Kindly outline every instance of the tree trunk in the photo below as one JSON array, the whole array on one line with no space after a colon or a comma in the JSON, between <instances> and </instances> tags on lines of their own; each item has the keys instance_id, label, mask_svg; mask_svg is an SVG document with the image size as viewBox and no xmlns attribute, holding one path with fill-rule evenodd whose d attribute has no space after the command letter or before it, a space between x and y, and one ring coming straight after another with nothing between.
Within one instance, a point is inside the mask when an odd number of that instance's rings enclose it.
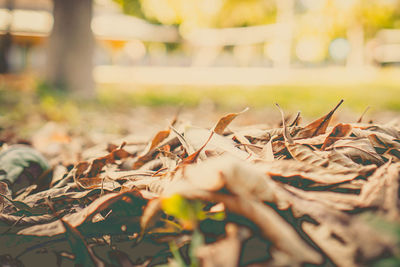
<instances>
[{"instance_id":1,"label":"tree trunk","mask_svg":"<svg viewBox=\"0 0 400 267\"><path fill-rule=\"evenodd\" d=\"M90 97L94 96L94 83L92 74L94 42L93 34L91 30L91 22L93 7L93 0L53 0L54 4L53 14L54 18L54 23L49 42L48 69L47 74L48 82L55 88L64 90L85 97Z\"/></svg>"},{"instance_id":2,"label":"tree trunk","mask_svg":"<svg viewBox=\"0 0 400 267\"><path fill-rule=\"evenodd\" d=\"M8 32L3 35L0 36L0 73L7 73L10 71L9 66L8 57L9 51L11 47L12 41L11 36L12 35Z\"/></svg>"},{"instance_id":3,"label":"tree trunk","mask_svg":"<svg viewBox=\"0 0 400 267\"><path fill-rule=\"evenodd\" d=\"M6 31L4 35L0 35L0 73L7 73L10 71L9 66L9 61L8 59L9 55L9 51L11 47L12 43L11 28L12 18L9 17L7 22L6 25ZM14 5L14 1L12 0L7 0L6 3L6 8L10 13L13 9Z\"/></svg>"}]
</instances>

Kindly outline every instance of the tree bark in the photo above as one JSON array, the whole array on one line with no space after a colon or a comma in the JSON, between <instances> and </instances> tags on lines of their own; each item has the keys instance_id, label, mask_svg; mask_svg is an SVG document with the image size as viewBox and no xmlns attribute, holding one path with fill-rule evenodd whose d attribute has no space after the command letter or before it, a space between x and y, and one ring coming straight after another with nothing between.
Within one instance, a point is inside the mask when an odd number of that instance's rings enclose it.
<instances>
[{"instance_id":1,"label":"tree bark","mask_svg":"<svg viewBox=\"0 0 400 267\"><path fill-rule=\"evenodd\" d=\"M54 18L54 22L52 31L49 42L48 66L47 77L48 81L52 87L64 90L85 97L90 97L94 96L94 83L92 74L93 64L94 39L91 29L91 21L93 10L93 0L53 0L54 4L53 14Z\"/></svg>"},{"instance_id":2,"label":"tree bark","mask_svg":"<svg viewBox=\"0 0 400 267\"><path fill-rule=\"evenodd\" d=\"M12 45L11 26L12 22L12 18L8 18L7 26L5 34L0 36L0 73L7 73L10 71L8 58L9 56L9 49L10 51ZM14 1L12 0L7 0L5 5L7 10L10 12L13 10L14 5Z\"/></svg>"}]
</instances>

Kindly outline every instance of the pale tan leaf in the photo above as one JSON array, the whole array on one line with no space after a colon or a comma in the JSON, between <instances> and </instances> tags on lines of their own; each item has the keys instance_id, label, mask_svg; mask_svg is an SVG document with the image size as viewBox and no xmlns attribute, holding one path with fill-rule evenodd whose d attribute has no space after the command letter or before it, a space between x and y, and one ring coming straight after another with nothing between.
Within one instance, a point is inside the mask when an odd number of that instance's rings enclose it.
<instances>
[{"instance_id":1,"label":"pale tan leaf","mask_svg":"<svg viewBox=\"0 0 400 267\"><path fill-rule=\"evenodd\" d=\"M386 134L398 139L400 138L400 130L392 126L373 125L368 125L370 126L362 127L360 128L363 130L367 130L376 132Z\"/></svg>"},{"instance_id":2,"label":"pale tan leaf","mask_svg":"<svg viewBox=\"0 0 400 267\"><path fill-rule=\"evenodd\" d=\"M344 182L352 180L361 175L358 171L351 170L347 169L337 170L329 169L317 166L314 166L306 163L293 160L282 160L284 161L265 162L259 164L260 168L264 169L266 173L273 177L288 177L286 178L295 177L301 177L299 178L310 180L317 183L326 184L335 184ZM375 168L374 166L370 166L371 170Z\"/></svg>"},{"instance_id":3,"label":"pale tan leaf","mask_svg":"<svg viewBox=\"0 0 400 267\"><path fill-rule=\"evenodd\" d=\"M263 148L261 152L261 158L267 161L274 161L274 153L272 145L273 139L274 141L275 136L273 136L267 143Z\"/></svg>"},{"instance_id":4,"label":"pale tan leaf","mask_svg":"<svg viewBox=\"0 0 400 267\"><path fill-rule=\"evenodd\" d=\"M250 155L244 151L237 148L236 143L232 140L226 137L219 135L213 135L208 143L205 148L207 150L213 150L220 154L221 153L227 153L238 158L243 160L248 159ZM206 142L209 137L210 137L211 131L202 128L194 127L186 127L184 135L187 142L196 150L200 149Z\"/></svg>"},{"instance_id":5,"label":"pale tan leaf","mask_svg":"<svg viewBox=\"0 0 400 267\"><path fill-rule=\"evenodd\" d=\"M386 150L393 148L396 149L400 149L400 143L393 140L396 140L393 138L388 139L385 134L371 134L367 136L369 140L374 147L379 148Z\"/></svg>"},{"instance_id":6,"label":"pale tan leaf","mask_svg":"<svg viewBox=\"0 0 400 267\"><path fill-rule=\"evenodd\" d=\"M303 222L302 227L305 233L311 237L319 246L333 261L337 266L347 266L351 267L354 266L358 266L354 260L354 255L356 251L356 247L343 244L340 239L332 238L330 228L326 225L322 224L318 226L307 222Z\"/></svg>"},{"instance_id":7,"label":"pale tan leaf","mask_svg":"<svg viewBox=\"0 0 400 267\"><path fill-rule=\"evenodd\" d=\"M361 163L365 165L368 164L373 164L382 165L384 162L380 155L374 149L368 139L362 138L355 139L351 138L347 139L342 139L335 142L331 147L327 148L327 150L334 149L350 158L357 163Z\"/></svg>"},{"instance_id":8,"label":"pale tan leaf","mask_svg":"<svg viewBox=\"0 0 400 267\"><path fill-rule=\"evenodd\" d=\"M228 196L219 194L215 194L213 199L224 204L229 211L239 214L249 219L259 227L265 237L272 241L275 246L289 255L294 262L305 262L317 264L322 262L322 256L319 254L306 243L301 238L293 228L269 206L253 201L233 196Z\"/></svg>"},{"instance_id":9,"label":"pale tan leaf","mask_svg":"<svg viewBox=\"0 0 400 267\"><path fill-rule=\"evenodd\" d=\"M376 207L380 208L384 212L388 214L391 219L399 218L399 199L398 192L399 186L400 168L400 164L394 164L386 163L386 164L377 169L375 173L368 178L368 182L364 185L361 191L359 205L362 207Z\"/></svg>"},{"instance_id":10,"label":"pale tan leaf","mask_svg":"<svg viewBox=\"0 0 400 267\"><path fill-rule=\"evenodd\" d=\"M286 146L290 154L295 160L308 163L317 166L323 167L327 167L329 163L329 161L318 154L308 146L301 144L293 143L291 144L290 143L286 144Z\"/></svg>"},{"instance_id":11,"label":"pale tan leaf","mask_svg":"<svg viewBox=\"0 0 400 267\"><path fill-rule=\"evenodd\" d=\"M239 262L239 258L241 254L241 244L244 239L249 237L250 233L243 228L241 228L229 222L226 226L226 236L225 238L214 243L208 245L204 245L198 248L195 253L198 258L200 259L202 266L206 267L229 266L238 266Z\"/></svg>"}]
</instances>

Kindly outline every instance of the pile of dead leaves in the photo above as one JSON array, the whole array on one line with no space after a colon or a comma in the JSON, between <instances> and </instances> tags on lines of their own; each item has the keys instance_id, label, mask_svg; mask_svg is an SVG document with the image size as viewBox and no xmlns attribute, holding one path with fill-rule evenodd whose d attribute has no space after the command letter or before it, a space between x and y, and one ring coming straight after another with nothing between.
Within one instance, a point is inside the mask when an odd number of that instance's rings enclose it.
<instances>
[{"instance_id":1,"label":"pile of dead leaves","mask_svg":"<svg viewBox=\"0 0 400 267\"><path fill-rule=\"evenodd\" d=\"M72 164L53 160L51 169L41 174L41 178L17 192L10 189L16 182L0 183L0 238L0 266L70 266L152 266L160 264L175 266L358 266L387 264L400 265L397 234L399 221L400 133L398 122L382 125L371 123L339 123L329 126L333 114L340 105L342 100L330 113L305 126L300 126L300 115L291 120L282 116L282 126L273 128L259 126L228 129L230 122L241 113L229 114L221 118L211 130L193 126L174 119L169 129L160 131L147 143L124 143L118 146L110 143L102 156L89 159L82 152L81 161Z\"/></svg>"}]
</instances>

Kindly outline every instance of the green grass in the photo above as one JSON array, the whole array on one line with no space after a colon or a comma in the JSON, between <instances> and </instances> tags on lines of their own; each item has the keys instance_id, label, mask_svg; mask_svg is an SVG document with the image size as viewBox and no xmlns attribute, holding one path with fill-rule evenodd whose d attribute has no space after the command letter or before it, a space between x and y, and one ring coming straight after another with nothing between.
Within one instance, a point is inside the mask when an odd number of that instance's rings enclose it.
<instances>
[{"instance_id":1,"label":"green grass","mask_svg":"<svg viewBox=\"0 0 400 267\"><path fill-rule=\"evenodd\" d=\"M122 88L116 85L103 85L99 87L99 102L107 106L131 106L140 105L157 106L172 105L195 106L205 100L212 101L219 107L223 109L233 109L238 107L249 106L254 108L271 107L274 103L278 103L287 109L295 111L300 110L307 115L313 115L325 112L330 107L334 105L341 99L345 100L344 106L354 111L361 112L368 106L376 110L383 110L400 111L400 85L390 84L359 84L361 85L339 86L335 86L323 85L319 86L295 85L286 85L259 87L189 87L185 86L181 87L170 86L158 87L150 87L137 89L127 92L126 88Z\"/></svg>"},{"instance_id":2,"label":"green grass","mask_svg":"<svg viewBox=\"0 0 400 267\"><path fill-rule=\"evenodd\" d=\"M144 105L152 107L169 106L182 106L188 108L195 107L202 103L214 103L217 109L229 112L238 110L247 106L253 109L266 108L274 108L274 103L278 103L288 112L294 112L299 110L307 117L314 117L325 113L342 99L346 100L341 109L350 110L359 114L367 107L371 107L371 112L388 111L400 111L400 86L390 81L386 82L382 80L378 83L360 84L344 86L293 84L257 87L249 87L231 86L227 87L152 86L131 88L127 85L99 85L97 99L89 100L83 100L40 86L34 91L24 92L0 87L0 121L4 128L19 123L24 123L31 120L33 113L45 120L60 121L66 121L70 123L78 122L84 112L98 113L105 112L125 112L131 108Z\"/></svg>"}]
</instances>

